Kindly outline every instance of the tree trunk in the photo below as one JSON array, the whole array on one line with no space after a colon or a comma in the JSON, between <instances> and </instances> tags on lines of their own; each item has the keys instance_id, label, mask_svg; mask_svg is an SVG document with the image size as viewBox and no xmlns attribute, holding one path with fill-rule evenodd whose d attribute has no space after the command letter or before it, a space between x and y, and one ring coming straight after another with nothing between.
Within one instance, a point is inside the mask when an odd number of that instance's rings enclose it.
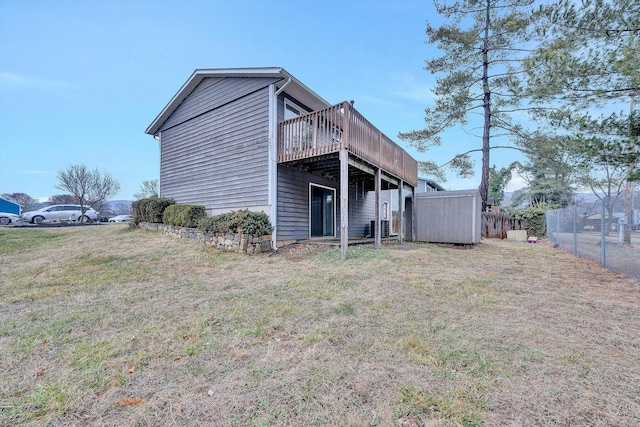
<instances>
[{"instance_id":1,"label":"tree trunk","mask_svg":"<svg viewBox=\"0 0 640 427\"><path fill-rule=\"evenodd\" d=\"M491 95L488 76L489 62L488 54L489 46L490 14L491 1L486 0L486 16L483 43L483 77L482 77L484 96L483 100L484 118L484 123L482 143L482 172L481 181L479 189L482 202L482 212L486 211L488 196L490 161L490 137L491 115Z\"/></svg>"},{"instance_id":2,"label":"tree trunk","mask_svg":"<svg viewBox=\"0 0 640 427\"><path fill-rule=\"evenodd\" d=\"M631 245L631 234L633 222L632 211L633 185L632 181L626 180L625 197L625 214L626 222L624 230L624 241L623 239L625 245ZM627 177L628 177L632 170L632 166L628 166L628 170Z\"/></svg>"},{"instance_id":3,"label":"tree trunk","mask_svg":"<svg viewBox=\"0 0 640 427\"><path fill-rule=\"evenodd\" d=\"M627 170L627 176L625 191L625 213L626 223L624 231L624 237L623 241L625 245L631 245L631 234L633 222L633 214L632 216L633 208L632 204L633 196L633 184L629 179L630 176L633 170L633 166L629 163ZM630 156L634 152L634 132L632 119L634 111L634 99L632 98L630 103L629 126L629 133L628 152Z\"/></svg>"},{"instance_id":4,"label":"tree trunk","mask_svg":"<svg viewBox=\"0 0 640 427\"><path fill-rule=\"evenodd\" d=\"M606 223L606 235L608 236L613 227L614 221L613 213L614 207L614 205L612 200L609 196L607 204L607 215L608 217Z\"/></svg>"}]
</instances>

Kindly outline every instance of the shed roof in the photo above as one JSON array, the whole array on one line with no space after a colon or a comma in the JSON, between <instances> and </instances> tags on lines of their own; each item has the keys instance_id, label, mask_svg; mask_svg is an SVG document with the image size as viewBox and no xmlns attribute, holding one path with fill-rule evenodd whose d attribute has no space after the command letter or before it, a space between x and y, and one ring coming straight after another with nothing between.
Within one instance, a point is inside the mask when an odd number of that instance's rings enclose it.
<instances>
[{"instance_id":1,"label":"shed roof","mask_svg":"<svg viewBox=\"0 0 640 427\"><path fill-rule=\"evenodd\" d=\"M329 107L330 104L281 67L258 67L254 68L240 68L196 69L164 108L147 128L144 133L155 135L162 125L178 107L192 92L204 78L246 77L278 77L282 79L275 84L279 88L283 87L286 83L286 92L306 105L313 110L317 110Z\"/></svg>"},{"instance_id":2,"label":"shed roof","mask_svg":"<svg viewBox=\"0 0 640 427\"><path fill-rule=\"evenodd\" d=\"M425 198L439 198L456 197L479 196L479 189L471 189L469 190L459 190L439 191L435 191L416 193L416 197Z\"/></svg>"},{"instance_id":3,"label":"shed roof","mask_svg":"<svg viewBox=\"0 0 640 427\"><path fill-rule=\"evenodd\" d=\"M19 207L23 205L21 205L19 204L1 197L0 196L0 201L2 201L4 203L14 205Z\"/></svg>"}]
</instances>

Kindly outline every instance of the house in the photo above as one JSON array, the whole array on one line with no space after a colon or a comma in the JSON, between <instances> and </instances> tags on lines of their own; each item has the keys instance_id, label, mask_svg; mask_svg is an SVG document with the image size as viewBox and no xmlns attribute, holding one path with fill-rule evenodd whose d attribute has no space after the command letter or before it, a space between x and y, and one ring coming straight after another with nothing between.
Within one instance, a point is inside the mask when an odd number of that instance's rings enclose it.
<instances>
[{"instance_id":1,"label":"house","mask_svg":"<svg viewBox=\"0 0 640 427\"><path fill-rule=\"evenodd\" d=\"M398 209L398 192L391 190L389 202L384 201L381 212L383 224L381 230L388 230L387 234L394 235L399 235L399 224L400 212ZM413 193L405 189L402 196L405 200L404 217L415 219L413 200L414 192L417 198L419 193L437 191L446 191L445 187L430 179L419 177L417 186L413 189ZM405 236L411 236L414 241L417 234L413 230L413 221L404 221L404 225L403 232ZM390 224L385 224L384 221L390 221ZM391 208L391 214L388 213L389 207Z\"/></svg>"},{"instance_id":2,"label":"house","mask_svg":"<svg viewBox=\"0 0 640 427\"><path fill-rule=\"evenodd\" d=\"M418 178L418 184L415 190L416 193L436 191L447 191L444 187L436 182L430 179L424 178Z\"/></svg>"},{"instance_id":3,"label":"house","mask_svg":"<svg viewBox=\"0 0 640 427\"><path fill-rule=\"evenodd\" d=\"M602 231L602 215L599 213L596 214L592 214L587 216L585 213L583 216L583 229L587 231ZM625 216L624 212L614 212L611 221L609 219L609 215L605 212L604 219L605 224L609 223L608 224L612 231L617 230L621 219L624 220Z\"/></svg>"},{"instance_id":4,"label":"house","mask_svg":"<svg viewBox=\"0 0 640 427\"><path fill-rule=\"evenodd\" d=\"M377 129L348 102L331 105L281 67L260 68L196 69L145 131L160 143L160 196L174 199L178 203L204 205L210 215L241 209L266 212L274 226L272 241L274 248L290 243L317 238L340 239L342 258L346 257L349 238L364 237L379 229L385 203L390 203L389 191L397 191L400 217L417 184L417 162L399 146ZM380 233L376 233L375 242L380 245Z\"/></svg>"},{"instance_id":5,"label":"house","mask_svg":"<svg viewBox=\"0 0 640 427\"><path fill-rule=\"evenodd\" d=\"M10 213L18 215L22 214L21 213L21 205L17 203L7 200L3 198L0 198L0 212Z\"/></svg>"}]
</instances>

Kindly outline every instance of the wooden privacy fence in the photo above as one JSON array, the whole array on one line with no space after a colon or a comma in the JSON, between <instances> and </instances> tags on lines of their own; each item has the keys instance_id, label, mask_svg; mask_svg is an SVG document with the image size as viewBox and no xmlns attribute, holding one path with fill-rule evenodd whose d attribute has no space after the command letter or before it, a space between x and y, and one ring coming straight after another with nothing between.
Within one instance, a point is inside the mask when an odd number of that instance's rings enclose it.
<instances>
[{"instance_id":1,"label":"wooden privacy fence","mask_svg":"<svg viewBox=\"0 0 640 427\"><path fill-rule=\"evenodd\" d=\"M526 229L528 225L528 221L524 219L517 219L512 217L509 213L503 212L482 212L482 237L487 238L498 238L503 239L507 237L507 230L519 230Z\"/></svg>"}]
</instances>

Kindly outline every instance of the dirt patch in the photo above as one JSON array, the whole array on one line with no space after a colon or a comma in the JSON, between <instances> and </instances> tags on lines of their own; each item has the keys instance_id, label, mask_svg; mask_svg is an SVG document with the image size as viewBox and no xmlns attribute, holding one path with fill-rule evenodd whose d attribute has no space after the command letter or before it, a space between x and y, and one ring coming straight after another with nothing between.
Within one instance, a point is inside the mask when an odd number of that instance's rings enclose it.
<instances>
[{"instance_id":1,"label":"dirt patch","mask_svg":"<svg viewBox=\"0 0 640 427\"><path fill-rule=\"evenodd\" d=\"M295 243L278 248L278 250L271 253L267 256L272 257L288 256L294 258L298 258L306 256L310 256L318 253L323 252L332 248L330 245L315 244L307 243Z\"/></svg>"}]
</instances>

